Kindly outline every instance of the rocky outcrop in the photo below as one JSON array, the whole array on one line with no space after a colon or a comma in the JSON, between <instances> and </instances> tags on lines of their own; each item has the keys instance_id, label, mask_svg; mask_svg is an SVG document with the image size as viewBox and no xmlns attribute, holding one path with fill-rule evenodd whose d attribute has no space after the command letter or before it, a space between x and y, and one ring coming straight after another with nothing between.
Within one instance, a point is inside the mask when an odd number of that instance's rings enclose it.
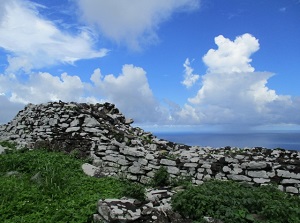
<instances>
[{"instance_id":1,"label":"rocky outcrop","mask_svg":"<svg viewBox=\"0 0 300 223\"><path fill-rule=\"evenodd\" d=\"M145 183L149 181L160 166L166 167L171 177L182 176L190 176L195 184L200 184L212 178L226 180L244 181L252 184L261 185L273 182L278 184L281 190L290 193L299 194L300 184L300 152L279 149L273 150L262 148L233 148L229 147L219 148L180 145L164 140L158 139L150 133L146 132L139 128L131 126L132 120L124 117L114 105L109 103L99 104L53 102L39 105L28 104L10 123L0 126L0 140L14 141L21 146L32 148L46 147L55 150L62 150L73 153L79 156L87 156L92 158L94 167L88 166L84 167L90 175L120 175L134 181Z\"/></svg>"}]
</instances>

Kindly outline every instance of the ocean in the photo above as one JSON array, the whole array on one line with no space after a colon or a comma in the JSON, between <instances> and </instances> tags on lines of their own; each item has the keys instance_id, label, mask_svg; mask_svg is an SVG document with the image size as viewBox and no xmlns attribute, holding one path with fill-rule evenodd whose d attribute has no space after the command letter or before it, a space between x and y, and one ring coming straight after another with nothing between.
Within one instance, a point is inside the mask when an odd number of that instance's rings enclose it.
<instances>
[{"instance_id":1,"label":"ocean","mask_svg":"<svg viewBox=\"0 0 300 223\"><path fill-rule=\"evenodd\" d=\"M178 132L174 133L160 132L153 132L157 137L163 139L178 143L194 146L226 147L227 146L243 148L248 147L263 147L272 149L279 148L287 149L292 150L300 150L300 132L278 132L240 133L190 133L186 132L182 133Z\"/></svg>"}]
</instances>

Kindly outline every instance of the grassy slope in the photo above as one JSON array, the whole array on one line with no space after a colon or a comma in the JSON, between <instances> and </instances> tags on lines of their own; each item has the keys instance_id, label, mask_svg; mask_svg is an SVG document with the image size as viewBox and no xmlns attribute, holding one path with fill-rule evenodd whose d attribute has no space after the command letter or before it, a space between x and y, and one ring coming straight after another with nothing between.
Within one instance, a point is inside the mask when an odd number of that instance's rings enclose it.
<instances>
[{"instance_id":1,"label":"grassy slope","mask_svg":"<svg viewBox=\"0 0 300 223\"><path fill-rule=\"evenodd\" d=\"M82 160L78 160L64 154L56 152L48 152L44 150L36 150L23 153L13 153L0 156L0 215L1 221L6 223L31 222L39 223L46 222L89 222L89 219L96 210L96 203L101 198L116 198L122 196L122 189L124 182L111 178L103 178L99 179L86 176L81 169ZM11 176L4 175L9 171L18 171L19 174ZM32 177L38 173L37 180L31 180Z\"/></svg>"}]
</instances>

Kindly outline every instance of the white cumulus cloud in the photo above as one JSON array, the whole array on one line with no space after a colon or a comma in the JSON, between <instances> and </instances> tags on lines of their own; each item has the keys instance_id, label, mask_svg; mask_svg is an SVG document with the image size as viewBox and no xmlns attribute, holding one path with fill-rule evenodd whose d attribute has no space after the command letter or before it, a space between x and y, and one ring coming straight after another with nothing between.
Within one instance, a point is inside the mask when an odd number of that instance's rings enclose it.
<instances>
[{"instance_id":1,"label":"white cumulus cloud","mask_svg":"<svg viewBox=\"0 0 300 223\"><path fill-rule=\"evenodd\" d=\"M185 69L184 72L184 79L181 83L188 88L189 88L194 85L197 80L198 80L200 76L197 74L193 74L194 70L191 66L190 63L189 58L187 58L184 63L183 65Z\"/></svg>"},{"instance_id":2,"label":"white cumulus cloud","mask_svg":"<svg viewBox=\"0 0 300 223\"><path fill-rule=\"evenodd\" d=\"M119 76L115 76L112 74L102 75L100 69L96 69L92 75L91 80L95 86L94 92L98 92L100 95L118 106L124 114L134 118L138 122L143 122L164 121L163 116L164 112L160 105L155 98L151 89L149 85L145 70L142 68L127 64L122 67L122 72Z\"/></svg>"},{"instance_id":3,"label":"white cumulus cloud","mask_svg":"<svg viewBox=\"0 0 300 223\"><path fill-rule=\"evenodd\" d=\"M271 89L267 86L269 80L274 74L267 72L255 72L253 67L250 65L251 60L250 56L259 49L259 43L257 39L249 34L245 34L235 38L234 42L222 36L215 37L215 42L219 49L211 49L204 55L203 60L208 68L206 74L201 77L202 84L196 95L188 99L188 103L184 105L182 109L177 111L173 115L179 120L196 124L219 124L236 126L241 125L250 126L254 125L277 124L300 124L299 108L300 110L299 98L293 98L288 95L278 95L275 90Z\"/></svg>"},{"instance_id":4,"label":"white cumulus cloud","mask_svg":"<svg viewBox=\"0 0 300 223\"><path fill-rule=\"evenodd\" d=\"M71 76L66 73L62 73L60 77L51 75L50 73L41 73L34 73L30 74L27 80L19 80L14 76L3 76L5 75L0 76L0 85L2 85L1 91L5 92L6 96L11 102L24 104L31 103L41 103L49 101L56 101L60 100L67 101L76 101L80 100L83 96L85 91L85 85L78 76Z\"/></svg>"},{"instance_id":5,"label":"white cumulus cloud","mask_svg":"<svg viewBox=\"0 0 300 223\"><path fill-rule=\"evenodd\" d=\"M161 22L166 21L175 12L184 10L189 11L197 9L199 6L199 0L121 0L123 1L115 0L78 0L78 3L83 19L89 23L94 24L100 29L103 35L119 43L125 43L130 49L140 49L141 45L147 44L157 40L157 36L156 32Z\"/></svg>"},{"instance_id":6,"label":"white cumulus cloud","mask_svg":"<svg viewBox=\"0 0 300 223\"><path fill-rule=\"evenodd\" d=\"M15 116L19 110L29 103L33 103L37 104L42 103L61 100L66 102L71 101L98 102L94 98L87 95L86 94L88 88L88 84L81 81L80 77L68 75L67 73L63 73L59 76L54 76L49 73L44 73L41 72L29 74L25 80L20 80L17 76L12 74L8 75L0 75L0 123L4 123L7 122Z\"/></svg>"},{"instance_id":7,"label":"white cumulus cloud","mask_svg":"<svg viewBox=\"0 0 300 223\"><path fill-rule=\"evenodd\" d=\"M0 48L3 48L8 54L8 63L7 72L13 72L22 69L27 72L33 69L38 69L43 67L60 63L72 63L78 60L101 57L105 56L107 53L107 49L101 49L97 50L93 49L93 37L87 29L78 29L77 34L73 34L67 33L61 30L52 22L42 17L38 11L41 6L26 0L4 0L0 2Z\"/></svg>"},{"instance_id":8,"label":"white cumulus cloud","mask_svg":"<svg viewBox=\"0 0 300 223\"><path fill-rule=\"evenodd\" d=\"M251 72L255 70L250 64L251 61L250 56L259 49L259 44L256 38L249 34L244 34L244 35L236 37L237 38L233 41L221 35L215 37L215 42L219 49L210 49L207 53L203 58L204 63L208 66L209 72L216 73L220 73L243 72Z\"/></svg>"}]
</instances>

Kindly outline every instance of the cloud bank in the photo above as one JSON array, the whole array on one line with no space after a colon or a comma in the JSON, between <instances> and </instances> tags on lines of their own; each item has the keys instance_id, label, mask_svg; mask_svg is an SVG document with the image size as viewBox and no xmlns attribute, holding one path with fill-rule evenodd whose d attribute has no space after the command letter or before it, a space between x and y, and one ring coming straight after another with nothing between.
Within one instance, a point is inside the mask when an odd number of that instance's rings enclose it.
<instances>
[{"instance_id":1,"label":"cloud bank","mask_svg":"<svg viewBox=\"0 0 300 223\"><path fill-rule=\"evenodd\" d=\"M49 73L30 73L27 80L20 80L14 75L0 75L0 100L4 102L0 104L0 111L5 111L5 114L0 113L0 124L9 121L7 118L13 116L8 116L9 113L14 114L24 105L30 103L42 103L50 101L59 101L57 100L67 101L88 102L92 103L108 101L115 104L127 117L132 117L137 122L164 122L167 118L167 112L159 103L154 96L147 79L146 73L142 68L131 65L124 65L121 74L114 76L113 74L103 75L98 67L90 77L91 82L83 82L79 76L73 76L63 72L60 76L55 76Z\"/></svg>"},{"instance_id":2,"label":"cloud bank","mask_svg":"<svg viewBox=\"0 0 300 223\"><path fill-rule=\"evenodd\" d=\"M78 4L83 20L98 27L104 36L118 43L125 43L130 49L139 50L144 45L158 41L158 38L156 32L160 24L170 18L173 13L180 11L191 11L199 8L199 0L150 0L152 1L144 0L108 0L110 1L102 0L78 0Z\"/></svg>"}]
</instances>

